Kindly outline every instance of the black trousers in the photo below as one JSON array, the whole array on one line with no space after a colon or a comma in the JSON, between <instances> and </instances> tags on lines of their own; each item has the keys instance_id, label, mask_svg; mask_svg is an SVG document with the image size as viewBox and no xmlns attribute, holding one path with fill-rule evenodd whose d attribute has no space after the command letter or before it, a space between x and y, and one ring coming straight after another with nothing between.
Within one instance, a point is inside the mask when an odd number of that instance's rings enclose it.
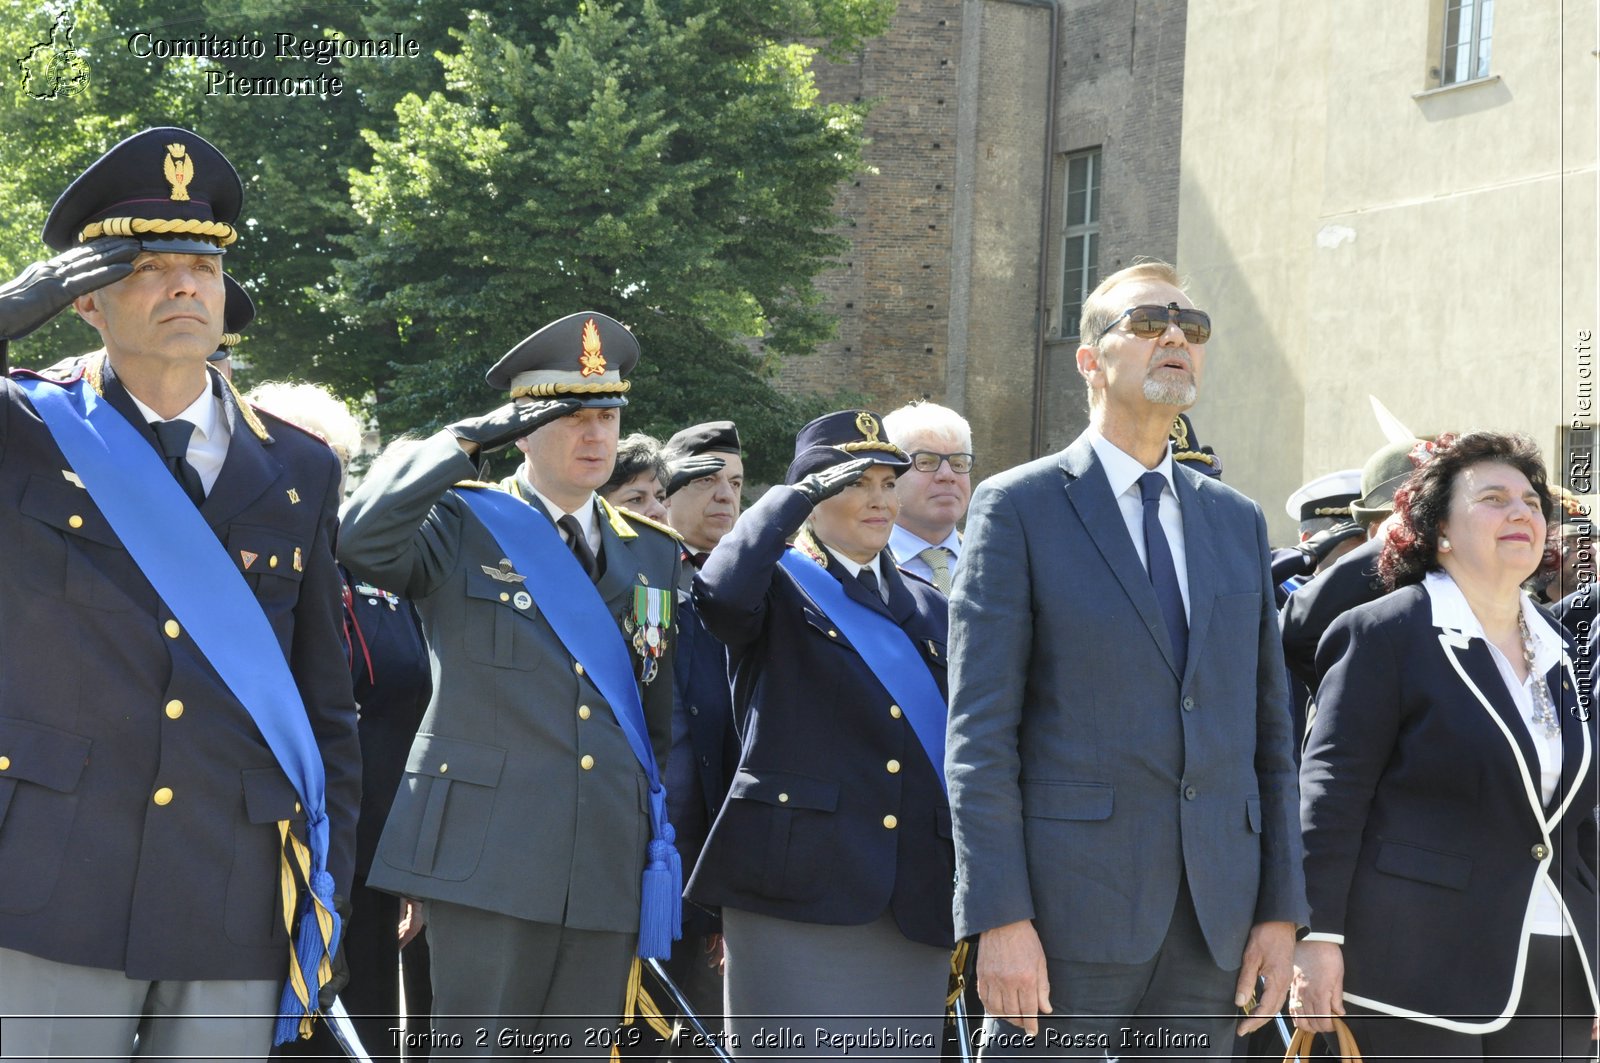
<instances>
[{"instance_id":1,"label":"black trousers","mask_svg":"<svg viewBox=\"0 0 1600 1063\"><path fill-rule=\"evenodd\" d=\"M1346 1019L1367 1063L1411 1061L1421 1058L1438 1061L1517 1060L1522 1063L1579 1063L1593 1057L1595 1046L1590 1035L1595 1014L1574 938L1534 935L1530 940L1527 968L1516 1015L1505 1028L1490 1034L1458 1033L1348 1004Z\"/></svg>"}]
</instances>

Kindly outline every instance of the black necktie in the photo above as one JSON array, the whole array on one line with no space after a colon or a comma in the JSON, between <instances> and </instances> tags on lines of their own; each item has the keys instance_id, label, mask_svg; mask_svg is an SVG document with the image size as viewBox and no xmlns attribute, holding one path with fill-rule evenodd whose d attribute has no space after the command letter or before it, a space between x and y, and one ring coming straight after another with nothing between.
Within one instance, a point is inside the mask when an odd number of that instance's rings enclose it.
<instances>
[{"instance_id":1,"label":"black necktie","mask_svg":"<svg viewBox=\"0 0 1600 1063\"><path fill-rule=\"evenodd\" d=\"M1171 641L1177 671L1182 676L1186 663L1188 629L1182 596L1170 547L1159 519L1159 502L1166 480L1159 472L1147 472L1139 478L1143 509L1143 517L1148 573L1154 588Z\"/></svg>"},{"instance_id":2,"label":"black necktie","mask_svg":"<svg viewBox=\"0 0 1600 1063\"><path fill-rule=\"evenodd\" d=\"M567 534L569 547L582 568L593 582L599 573L596 559L587 542L585 536L574 515L566 514L557 521L558 526Z\"/></svg>"},{"instance_id":3,"label":"black necktie","mask_svg":"<svg viewBox=\"0 0 1600 1063\"><path fill-rule=\"evenodd\" d=\"M186 493L198 508L205 500L205 492L199 474L187 460L186 454L195 426L182 418L165 421L152 422L151 426L157 437L166 464Z\"/></svg>"},{"instance_id":4,"label":"black necktie","mask_svg":"<svg viewBox=\"0 0 1600 1063\"><path fill-rule=\"evenodd\" d=\"M857 578L873 597L881 602L882 598L879 583L874 570L870 567L862 567L859 572Z\"/></svg>"}]
</instances>

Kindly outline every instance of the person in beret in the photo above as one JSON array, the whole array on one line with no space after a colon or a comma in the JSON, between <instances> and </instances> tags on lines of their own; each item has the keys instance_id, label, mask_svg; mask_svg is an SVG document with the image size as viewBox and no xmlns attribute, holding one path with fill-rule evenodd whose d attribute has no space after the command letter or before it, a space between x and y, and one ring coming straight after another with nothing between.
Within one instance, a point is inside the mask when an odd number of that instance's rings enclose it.
<instances>
[{"instance_id":1,"label":"person in beret","mask_svg":"<svg viewBox=\"0 0 1600 1063\"><path fill-rule=\"evenodd\" d=\"M697 611L709 631L726 645L742 745L737 768L688 886L688 898L723 911L727 1023L734 1051L813 1057L842 1054L834 1035L861 1035L884 1024L905 1035L892 1049L895 1058L937 1058L953 939L950 902L954 861L941 775L944 716L946 600L930 585L895 568L886 548L897 510L895 480L911 464L871 411L849 410L825 415L801 428L784 484L768 491L714 549L693 584ZM772 1016L804 1016L802 1043L763 1047L755 1036Z\"/></svg>"},{"instance_id":2,"label":"person in beret","mask_svg":"<svg viewBox=\"0 0 1600 1063\"><path fill-rule=\"evenodd\" d=\"M630 373L641 352L624 324L589 310L549 323L515 346L486 374L490 386L510 392L511 401L487 414L460 421L422 441L392 445L353 494L343 513L339 555L355 577L414 601L428 642L435 685L367 879L371 886L425 902L434 985L434 1055L496 1055L502 1029L523 1052L536 1042L563 1056L608 1056L618 1035L638 955L666 956L678 899L671 887L670 835L659 780L670 738L679 542L669 528L613 507L596 494L612 474ZM513 473L494 483L478 481L483 457L514 445L523 457Z\"/></svg>"},{"instance_id":3,"label":"person in beret","mask_svg":"<svg viewBox=\"0 0 1600 1063\"><path fill-rule=\"evenodd\" d=\"M141 1056L213 1058L264 1055L273 1041L309 1032L308 1015L330 1004L343 976L325 980L320 961L336 948L353 870L360 773L355 708L342 641L339 578L332 551L340 483L339 463L321 439L244 401L207 362L225 329L224 251L235 242L242 186L233 166L206 140L186 129L157 127L115 144L60 196L44 225L44 242L59 254L0 293L0 335L16 339L70 305L99 335L103 348L55 372L15 372L0 382L0 676L0 1011L5 1019L6 1053L116 1059ZM286 986L293 937L315 958Z\"/></svg>"},{"instance_id":4,"label":"person in beret","mask_svg":"<svg viewBox=\"0 0 1600 1063\"><path fill-rule=\"evenodd\" d=\"M711 822L721 806L738 749L728 677L726 647L704 626L691 597L693 576L740 518L744 477L743 453L736 424L728 419L692 425L675 433L666 444L668 521L683 538L683 574L678 591L680 632L675 663L675 693L672 752L668 762L668 794L679 852L686 870L695 866ZM711 1031L721 1030L722 998L720 915L715 911L693 903L685 906L684 939L675 946L667 969ZM679 1045L675 1051L705 1054L703 1046Z\"/></svg>"}]
</instances>

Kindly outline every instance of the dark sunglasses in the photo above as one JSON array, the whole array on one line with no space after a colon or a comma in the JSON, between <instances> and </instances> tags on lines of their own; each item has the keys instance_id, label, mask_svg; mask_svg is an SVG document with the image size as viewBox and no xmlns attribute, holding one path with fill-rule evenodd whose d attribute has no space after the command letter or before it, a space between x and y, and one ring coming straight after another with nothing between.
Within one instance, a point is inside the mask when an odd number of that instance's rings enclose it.
<instances>
[{"instance_id":1,"label":"dark sunglasses","mask_svg":"<svg viewBox=\"0 0 1600 1063\"><path fill-rule=\"evenodd\" d=\"M1179 307L1175 302L1164 305L1139 305L1128 308L1120 314L1096 336L1096 343L1126 318L1130 332L1142 339L1157 339L1171 324L1176 323L1190 343L1203 344L1210 338L1211 322L1208 314L1198 309Z\"/></svg>"},{"instance_id":2,"label":"dark sunglasses","mask_svg":"<svg viewBox=\"0 0 1600 1063\"><path fill-rule=\"evenodd\" d=\"M947 460L953 473L964 474L971 472L973 462L973 453L961 452L946 454L924 451L916 451L909 454L914 468L919 472L928 473L937 472L943 462Z\"/></svg>"}]
</instances>

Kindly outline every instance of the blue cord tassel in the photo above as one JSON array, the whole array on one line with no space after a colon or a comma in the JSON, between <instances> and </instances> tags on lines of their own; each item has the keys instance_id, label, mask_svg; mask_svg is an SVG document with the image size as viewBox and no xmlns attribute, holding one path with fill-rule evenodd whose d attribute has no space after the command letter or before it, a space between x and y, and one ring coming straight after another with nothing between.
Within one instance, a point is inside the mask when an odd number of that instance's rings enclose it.
<instances>
[{"instance_id":1,"label":"blue cord tassel","mask_svg":"<svg viewBox=\"0 0 1600 1063\"><path fill-rule=\"evenodd\" d=\"M274 1031L274 1045L282 1044L299 1039L299 1023L304 1016L316 1010L319 989L318 974L323 955L332 956L336 951L342 932L341 920L333 906L333 878L325 870L313 873L312 891L329 913L332 920L332 935L330 941L324 943L316 914L317 903L309 897L303 899L297 926L294 961L302 973L310 1000L302 1005L291 981L286 980L280 1000L279 1012Z\"/></svg>"},{"instance_id":2,"label":"blue cord tassel","mask_svg":"<svg viewBox=\"0 0 1600 1063\"><path fill-rule=\"evenodd\" d=\"M675 834L667 818L664 788L657 784L651 791L652 838L648 848L647 863L642 878L638 955L646 959L668 959L673 942L681 937L681 862L674 844Z\"/></svg>"}]
</instances>

